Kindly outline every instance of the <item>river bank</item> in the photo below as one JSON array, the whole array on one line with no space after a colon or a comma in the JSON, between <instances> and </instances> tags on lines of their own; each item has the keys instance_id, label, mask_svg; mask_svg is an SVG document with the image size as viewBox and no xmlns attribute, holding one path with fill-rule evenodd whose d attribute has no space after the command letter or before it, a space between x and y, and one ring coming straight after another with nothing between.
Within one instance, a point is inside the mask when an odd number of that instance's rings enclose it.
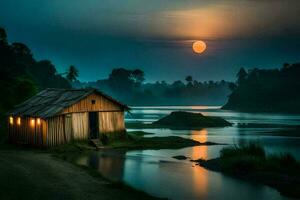
<instances>
[{"instance_id":1,"label":"river bank","mask_svg":"<svg viewBox=\"0 0 300 200\"><path fill-rule=\"evenodd\" d=\"M119 182L115 182L102 177L100 173L96 170L91 168L78 165L73 160L78 156L96 152L94 148L86 142L77 142L44 150L40 150L13 146L3 144L0 149L0 191L0 199L94 199L159 199ZM106 146L106 149L121 149L125 150L140 149L173 149L191 146L206 145L211 145L215 143L201 143L190 139L186 139L179 137L156 137L144 138L143 135L149 135L150 133L143 132L129 133L129 140L114 142Z\"/></svg>"},{"instance_id":2,"label":"river bank","mask_svg":"<svg viewBox=\"0 0 300 200\"><path fill-rule=\"evenodd\" d=\"M203 159L193 160L192 161L205 168L214 171L223 173L243 180L267 185L276 189L284 196L295 198L300 198L300 164L294 157L289 154L284 153L276 155L267 155L263 148L258 144L252 143L241 146L226 147L222 149L218 158L206 160Z\"/></svg>"},{"instance_id":3,"label":"river bank","mask_svg":"<svg viewBox=\"0 0 300 200\"><path fill-rule=\"evenodd\" d=\"M102 199L158 199L143 192L134 189L126 185L109 181L90 169L86 169L54 157L49 153L33 150L25 150L10 148L6 149L8 150L0 149L0 199Z\"/></svg>"}]
</instances>

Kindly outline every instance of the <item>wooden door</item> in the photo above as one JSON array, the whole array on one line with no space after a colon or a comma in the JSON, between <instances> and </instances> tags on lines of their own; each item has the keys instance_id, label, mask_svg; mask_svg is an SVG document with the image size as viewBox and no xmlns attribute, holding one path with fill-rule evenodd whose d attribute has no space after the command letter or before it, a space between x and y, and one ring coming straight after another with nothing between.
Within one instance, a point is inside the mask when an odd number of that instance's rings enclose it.
<instances>
[{"instance_id":1,"label":"wooden door","mask_svg":"<svg viewBox=\"0 0 300 200\"><path fill-rule=\"evenodd\" d=\"M98 113L96 112L89 112L89 127L90 139L98 139L99 137L99 126Z\"/></svg>"}]
</instances>

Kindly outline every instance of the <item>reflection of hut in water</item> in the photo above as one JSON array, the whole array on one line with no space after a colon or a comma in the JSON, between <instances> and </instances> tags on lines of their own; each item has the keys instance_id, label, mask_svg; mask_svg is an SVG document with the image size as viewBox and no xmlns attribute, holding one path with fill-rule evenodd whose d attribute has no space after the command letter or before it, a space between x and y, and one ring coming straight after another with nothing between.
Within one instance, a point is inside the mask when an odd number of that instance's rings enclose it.
<instances>
[{"instance_id":1,"label":"reflection of hut in water","mask_svg":"<svg viewBox=\"0 0 300 200\"><path fill-rule=\"evenodd\" d=\"M112 138L121 136L125 134L124 113L129 107L95 89L46 89L36 95L18 106L9 113L9 138L11 143L16 143L29 144L33 146L52 146L67 143L73 140L80 140L97 139L102 136L106 138Z\"/></svg>"},{"instance_id":2,"label":"reflection of hut in water","mask_svg":"<svg viewBox=\"0 0 300 200\"><path fill-rule=\"evenodd\" d=\"M125 164L125 153L127 152L123 152L117 151L119 152L110 152L96 153L91 155L89 159L89 163L87 164L93 168L98 170L104 177L108 177L113 180L115 181L119 181L123 179L124 170Z\"/></svg>"}]
</instances>

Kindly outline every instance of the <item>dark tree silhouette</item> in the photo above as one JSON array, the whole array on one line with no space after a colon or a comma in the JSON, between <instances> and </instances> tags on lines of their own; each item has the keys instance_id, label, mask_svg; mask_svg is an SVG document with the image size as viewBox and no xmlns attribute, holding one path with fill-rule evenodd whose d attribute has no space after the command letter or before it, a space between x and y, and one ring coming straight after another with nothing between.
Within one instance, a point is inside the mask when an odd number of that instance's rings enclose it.
<instances>
[{"instance_id":1,"label":"dark tree silhouette","mask_svg":"<svg viewBox=\"0 0 300 200\"><path fill-rule=\"evenodd\" d=\"M186 83L191 83L193 80L192 75L191 77L190 75L185 78L185 80L188 82Z\"/></svg>"},{"instance_id":2,"label":"dark tree silhouette","mask_svg":"<svg viewBox=\"0 0 300 200\"><path fill-rule=\"evenodd\" d=\"M76 66L71 65L68 69L66 73L68 74L66 76L67 80L70 80L68 81L72 82L76 81L78 76L79 76L79 72L78 71L75 67Z\"/></svg>"},{"instance_id":3,"label":"dark tree silhouette","mask_svg":"<svg viewBox=\"0 0 300 200\"><path fill-rule=\"evenodd\" d=\"M248 74L247 74L246 70L242 67L243 68L240 68L239 72L237 74L237 83L240 84L245 80Z\"/></svg>"},{"instance_id":4,"label":"dark tree silhouette","mask_svg":"<svg viewBox=\"0 0 300 200\"><path fill-rule=\"evenodd\" d=\"M300 113L300 84L299 80L300 74L300 63L295 63L293 64L284 64L282 68L278 69L261 69L255 68L251 70L246 75L241 69L239 73L238 80L239 84L234 89L232 93L229 97L228 101L223 108L241 111L262 112L287 112Z\"/></svg>"},{"instance_id":5,"label":"dark tree silhouette","mask_svg":"<svg viewBox=\"0 0 300 200\"><path fill-rule=\"evenodd\" d=\"M50 61L36 61L33 56L31 51L25 44L17 42L13 43L9 43L7 40L7 37L5 29L0 27L0 91L5 94L5 98L0 98L0 118L4 113L15 105L23 101L33 95L39 90L49 87L55 88L56 87L68 88L71 86L66 79L61 76L56 74L56 70L54 65L52 65Z\"/></svg>"},{"instance_id":6,"label":"dark tree silhouette","mask_svg":"<svg viewBox=\"0 0 300 200\"><path fill-rule=\"evenodd\" d=\"M145 79L144 76L144 72L142 70L138 69L134 70L131 72L131 79L134 81L135 85L135 86L139 86L143 83Z\"/></svg>"},{"instance_id":7,"label":"dark tree silhouette","mask_svg":"<svg viewBox=\"0 0 300 200\"><path fill-rule=\"evenodd\" d=\"M6 32L4 28L0 27L0 43L7 43L7 36Z\"/></svg>"},{"instance_id":8,"label":"dark tree silhouette","mask_svg":"<svg viewBox=\"0 0 300 200\"><path fill-rule=\"evenodd\" d=\"M238 86L234 83L229 83L229 89L232 91L234 91L237 87Z\"/></svg>"},{"instance_id":9,"label":"dark tree silhouette","mask_svg":"<svg viewBox=\"0 0 300 200\"><path fill-rule=\"evenodd\" d=\"M112 70L108 78L109 79L104 79L94 82L82 83L77 81L73 83L73 86L77 88L88 87L95 87L109 94L130 105L197 105L201 104L212 105L221 105L225 103L226 99L230 92L229 87L229 82L224 81L216 82L215 81L201 82L193 79L192 77L188 78L190 82L186 84L181 80L174 81L173 83L168 83L165 81L157 81L154 83L144 83L144 72L138 69L132 70L121 68L117 68Z\"/></svg>"},{"instance_id":10,"label":"dark tree silhouette","mask_svg":"<svg viewBox=\"0 0 300 200\"><path fill-rule=\"evenodd\" d=\"M283 66L284 69L286 69L290 67L290 64L288 63L284 63Z\"/></svg>"}]
</instances>

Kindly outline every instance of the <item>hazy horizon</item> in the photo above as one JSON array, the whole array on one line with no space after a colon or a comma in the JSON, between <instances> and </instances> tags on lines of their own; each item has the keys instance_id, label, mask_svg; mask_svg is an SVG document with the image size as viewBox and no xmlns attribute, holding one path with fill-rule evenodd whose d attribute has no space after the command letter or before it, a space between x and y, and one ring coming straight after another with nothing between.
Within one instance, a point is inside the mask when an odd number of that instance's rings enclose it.
<instances>
[{"instance_id":1,"label":"hazy horizon","mask_svg":"<svg viewBox=\"0 0 300 200\"><path fill-rule=\"evenodd\" d=\"M79 81L93 81L106 78L113 68L123 67L131 69L138 68L142 69L146 75L146 82L183 80L185 76L191 75L198 81L215 80L223 80L234 81L236 73L240 67L251 68L255 67L272 68L279 67L286 62L293 63L299 61L300 33L300 2L295 0L280 1L276 0L254 1L246 0L237 2L232 0L222 1L198 1L194 0L184 1L175 0L171 1L139 1L135 0L125 1L104 1L88 0L83 3L78 0L73 1L65 0L42 1L30 0L26 1L2 0L0 8L0 23L7 31L10 43L17 41L27 44L37 59L48 59L52 61L60 73L65 71L69 65L75 65L80 71ZM202 54L195 54L191 47L194 40L202 40L206 42L207 50Z\"/></svg>"}]
</instances>

